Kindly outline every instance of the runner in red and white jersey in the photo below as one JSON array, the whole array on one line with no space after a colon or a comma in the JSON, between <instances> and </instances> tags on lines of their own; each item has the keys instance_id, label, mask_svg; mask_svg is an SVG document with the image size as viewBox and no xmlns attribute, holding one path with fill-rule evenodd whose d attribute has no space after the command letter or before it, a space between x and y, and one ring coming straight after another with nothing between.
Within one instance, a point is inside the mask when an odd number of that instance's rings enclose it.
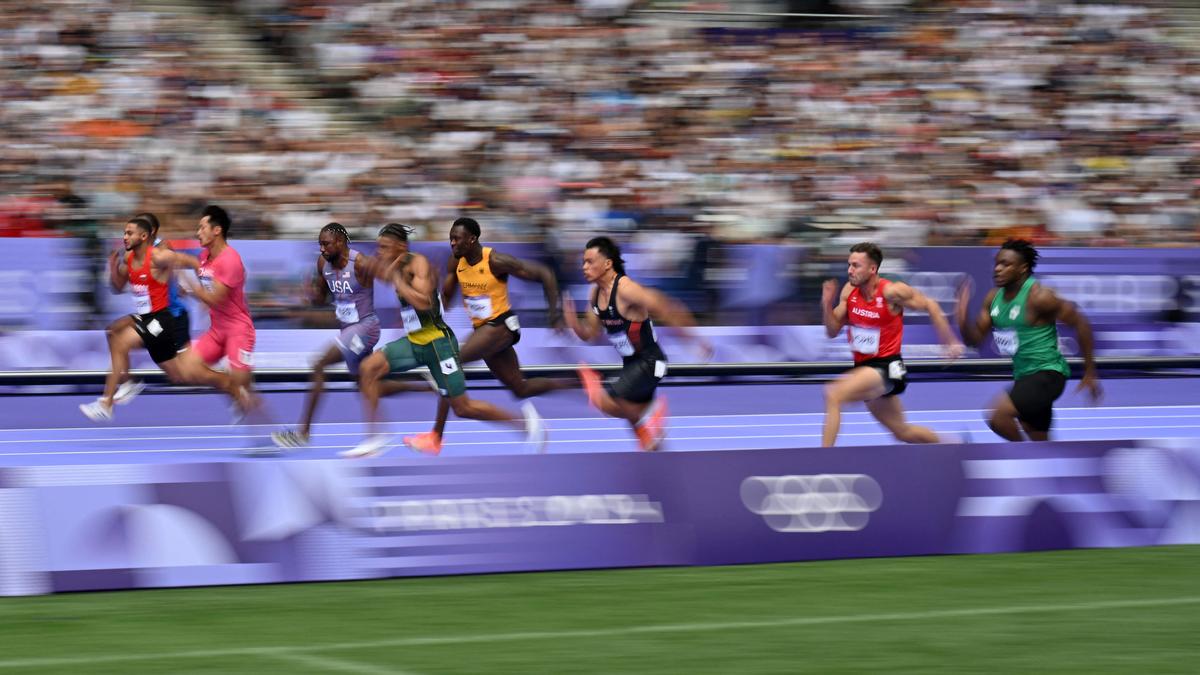
<instances>
[{"instance_id":1,"label":"runner in red and white jersey","mask_svg":"<svg viewBox=\"0 0 1200 675\"><path fill-rule=\"evenodd\" d=\"M848 282L843 286L838 305L832 305L838 285L835 280L827 280L823 286L822 307L827 336L833 338L845 326L849 325L848 336L855 366L826 387L826 409L822 440L823 447L834 446L840 427L841 410L847 403L864 401L871 414L899 440L911 443L936 443L941 439L930 429L907 423L898 396L907 387L906 370L901 354L903 335L903 312L905 308L927 313L951 359L962 355L963 345L953 333L938 303L905 284L882 279L878 274L883 252L873 243L860 243L852 247L848 262Z\"/></svg>"}]
</instances>

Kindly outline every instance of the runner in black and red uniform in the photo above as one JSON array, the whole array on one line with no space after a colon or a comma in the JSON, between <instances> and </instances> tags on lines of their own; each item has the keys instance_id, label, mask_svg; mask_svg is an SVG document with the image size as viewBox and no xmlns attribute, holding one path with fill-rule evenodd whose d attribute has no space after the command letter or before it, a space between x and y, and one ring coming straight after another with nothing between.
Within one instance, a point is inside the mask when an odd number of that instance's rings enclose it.
<instances>
[{"instance_id":1,"label":"runner in black and red uniform","mask_svg":"<svg viewBox=\"0 0 1200 675\"><path fill-rule=\"evenodd\" d=\"M229 375L204 368L189 372L175 358L182 350L177 343L178 337L171 308L170 278L175 254L168 249L158 248L152 244L153 221L140 214L126 223L123 236L126 253L114 269L114 287L130 286L135 309L128 324L113 324L117 331L110 335L109 341L112 364L106 379L104 393L98 400L80 406L80 410L93 422L107 422L112 420L114 398L118 387L129 366L129 353L135 348L144 346L152 358L173 382L206 385L233 394L235 390Z\"/></svg>"},{"instance_id":2,"label":"runner in black and red uniform","mask_svg":"<svg viewBox=\"0 0 1200 675\"><path fill-rule=\"evenodd\" d=\"M863 401L873 416L899 440L911 443L937 443L941 440L933 430L908 423L898 397L907 387L906 370L901 354L903 334L903 312L905 308L926 312L951 358L962 355L963 345L952 332L939 304L903 282L894 282L881 278L878 273L883 256L879 247L871 243L861 243L851 247L848 262L848 282L843 286L838 305L833 305L838 283L833 279L826 281L823 288L822 307L827 336L832 338L849 323L849 339L855 366L827 386L825 397L826 407L822 443L826 447L834 445L840 428L841 408L848 403Z\"/></svg>"}]
</instances>

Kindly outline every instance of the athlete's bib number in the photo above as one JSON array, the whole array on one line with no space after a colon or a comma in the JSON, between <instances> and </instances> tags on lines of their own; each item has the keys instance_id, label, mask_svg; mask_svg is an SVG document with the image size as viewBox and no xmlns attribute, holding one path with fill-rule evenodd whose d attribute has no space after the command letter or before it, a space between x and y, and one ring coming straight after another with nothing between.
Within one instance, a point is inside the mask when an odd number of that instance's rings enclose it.
<instances>
[{"instance_id":1,"label":"athlete's bib number","mask_svg":"<svg viewBox=\"0 0 1200 675\"><path fill-rule=\"evenodd\" d=\"M1001 354L1007 356L1012 356L1017 353L1019 346L1019 340L1015 329L993 329L993 339L996 350Z\"/></svg>"},{"instance_id":2,"label":"athlete's bib number","mask_svg":"<svg viewBox=\"0 0 1200 675\"><path fill-rule=\"evenodd\" d=\"M135 313L140 314L149 314L152 310L152 305L148 287L144 285L134 285L132 288L133 297L135 308Z\"/></svg>"},{"instance_id":3,"label":"athlete's bib number","mask_svg":"<svg viewBox=\"0 0 1200 675\"><path fill-rule=\"evenodd\" d=\"M623 333L607 333L607 338L621 356L626 357L634 355L635 351L633 346L630 341L627 334Z\"/></svg>"},{"instance_id":4,"label":"athlete's bib number","mask_svg":"<svg viewBox=\"0 0 1200 675\"><path fill-rule=\"evenodd\" d=\"M464 299L466 307L470 316L476 319L490 319L493 314L491 296L465 296Z\"/></svg>"},{"instance_id":5,"label":"athlete's bib number","mask_svg":"<svg viewBox=\"0 0 1200 675\"><path fill-rule=\"evenodd\" d=\"M416 310L411 307L406 306L401 308L401 316L405 330L409 333L414 333L422 329L422 325Z\"/></svg>"},{"instance_id":6,"label":"athlete's bib number","mask_svg":"<svg viewBox=\"0 0 1200 675\"><path fill-rule=\"evenodd\" d=\"M357 323L359 320L358 310L355 302L337 302L335 305L335 312L338 320L343 323Z\"/></svg>"},{"instance_id":7,"label":"athlete's bib number","mask_svg":"<svg viewBox=\"0 0 1200 675\"><path fill-rule=\"evenodd\" d=\"M850 342L852 351L860 354L871 355L878 353L880 341L880 330L876 328L854 326L850 326Z\"/></svg>"},{"instance_id":8,"label":"athlete's bib number","mask_svg":"<svg viewBox=\"0 0 1200 675\"><path fill-rule=\"evenodd\" d=\"M203 276L199 277L199 281L206 291L212 292L213 288L213 283L210 277Z\"/></svg>"}]
</instances>

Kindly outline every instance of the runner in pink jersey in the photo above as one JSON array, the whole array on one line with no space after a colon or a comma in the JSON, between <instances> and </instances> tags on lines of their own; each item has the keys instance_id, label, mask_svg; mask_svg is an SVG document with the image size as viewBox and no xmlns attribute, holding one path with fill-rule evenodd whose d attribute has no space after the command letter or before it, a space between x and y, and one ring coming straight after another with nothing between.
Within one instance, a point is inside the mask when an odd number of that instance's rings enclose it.
<instances>
[{"instance_id":1,"label":"runner in pink jersey","mask_svg":"<svg viewBox=\"0 0 1200 675\"><path fill-rule=\"evenodd\" d=\"M226 356L233 385L229 393L243 410L252 406L252 370L255 331L244 295L245 269L239 254L226 242L231 223L227 213L219 206L209 206L202 212L197 233L202 250L199 258L176 252L174 256L176 266L196 269L200 284L183 284L181 290L191 294L209 307L211 328L191 344L191 349L181 354L181 366L186 377L199 373Z\"/></svg>"}]
</instances>

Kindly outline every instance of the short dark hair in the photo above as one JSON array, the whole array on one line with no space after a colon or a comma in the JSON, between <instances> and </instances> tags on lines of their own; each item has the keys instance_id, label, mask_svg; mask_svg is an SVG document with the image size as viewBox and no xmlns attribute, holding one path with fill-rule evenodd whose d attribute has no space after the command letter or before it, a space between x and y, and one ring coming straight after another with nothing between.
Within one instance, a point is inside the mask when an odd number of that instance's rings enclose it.
<instances>
[{"instance_id":1,"label":"short dark hair","mask_svg":"<svg viewBox=\"0 0 1200 675\"><path fill-rule=\"evenodd\" d=\"M481 229L477 221L469 217L460 217L453 222L452 227L462 227L469 233L477 238L479 238L481 234Z\"/></svg>"},{"instance_id":2,"label":"short dark hair","mask_svg":"<svg viewBox=\"0 0 1200 675\"><path fill-rule=\"evenodd\" d=\"M865 253L874 262L876 267L880 267L883 259L883 255L881 249L873 243L869 242L863 242L853 245L850 249L850 253Z\"/></svg>"},{"instance_id":3,"label":"short dark hair","mask_svg":"<svg viewBox=\"0 0 1200 675\"><path fill-rule=\"evenodd\" d=\"M144 219L150 223L151 227L150 233L155 236L160 228L160 222L153 213L149 212L143 212L135 215L134 219Z\"/></svg>"},{"instance_id":4,"label":"short dark hair","mask_svg":"<svg viewBox=\"0 0 1200 675\"><path fill-rule=\"evenodd\" d=\"M1001 249L1014 251L1022 257L1032 272L1035 267L1040 256L1031 241L1021 239L1009 239L1001 245Z\"/></svg>"},{"instance_id":5,"label":"short dark hair","mask_svg":"<svg viewBox=\"0 0 1200 675\"><path fill-rule=\"evenodd\" d=\"M140 229L152 235L153 234L154 226L152 222L148 219L139 214L139 215L132 218L126 222L134 224Z\"/></svg>"},{"instance_id":6,"label":"short dark hair","mask_svg":"<svg viewBox=\"0 0 1200 675\"><path fill-rule=\"evenodd\" d=\"M391 236L403 242L408 242L409 236L414 230L408 226L393 222L385 225L380 231L378 236Z\"/></svg>"},{"instance_id":7,"label":"short dark hair","mask_svg":"<svg viewBox=\"0 0 1200 675\"><path fill-rule=\"evenodd\" d=\"M330 222L321 229L319 236L327 232L333 232L335 236L339 237L344 241L348 243L349 241L349 236L347 231L340 223L334 222Z\"/></svg>"},{"instance_id":8,"label":"short dark hair","mask_svg":"<svg viewBox=\"0 0 1200 675\"><path fill-rule=\"evenodd\" d=\"M590 239L586 244L585 249L595 248L603 255L607 258L612 261L614 270L619 274L625 274L624 262L621 256L620 247L609 237L602 236Z\"/></svg>"},{"instance_id":9,"label":"short dark hair","mask_svg":"<svg viewBox=\"0 0 1200 675\"><path fill-rule=\"evenodd\" d=\"M227 212L221 207L214 205L207 205L201 213L201 219L207 217L211 225L221 226L222 230L222 234L223 238L228 239L231 226L231 220Z\"/></svg>"}]
</instances>

